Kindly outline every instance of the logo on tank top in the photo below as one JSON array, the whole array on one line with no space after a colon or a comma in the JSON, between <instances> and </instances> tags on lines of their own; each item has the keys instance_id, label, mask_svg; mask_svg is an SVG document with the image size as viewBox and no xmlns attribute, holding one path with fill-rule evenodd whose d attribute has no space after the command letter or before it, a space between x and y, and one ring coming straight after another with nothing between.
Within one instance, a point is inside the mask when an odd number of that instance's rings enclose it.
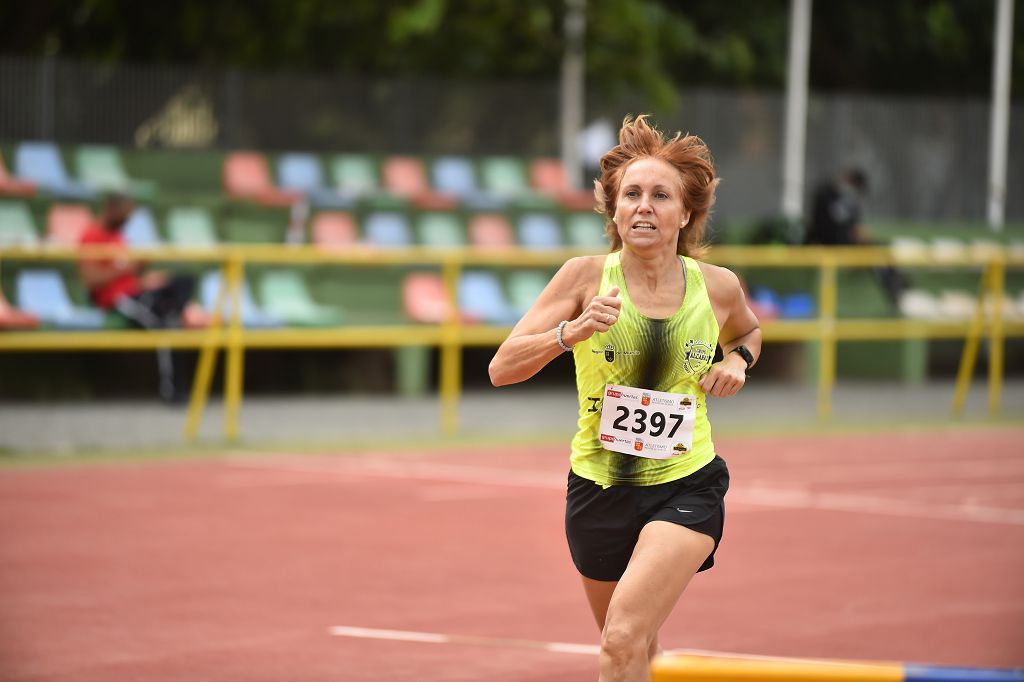
<instances>
[{"instance_id":1,"label":"logo on tank top","mask_svg":"<svg viewBox=\"0 0 1024 682\"><path fill-rule=\"evenodd\" d=\"M714 356L714 348L706 341L694 339L689 339L684 346L684 367L687 372L691 374L695 374L703 371L711 362Z\"/></svg>"},{"instance_id":2,"label":"logo on tank top","mask_svg":"<svg viewBox=\"0 0 1024 682\"><path fill-rule=\"evenodd\" d=\"M601 354L603 351L604 359L609 363L613 363L617 356L636 356L640 355L640 350L617 350L613 344L609 343L604 346L603 350L596 349L592 349L592 353L597 354Z\"/></svg>"}]
</instances>

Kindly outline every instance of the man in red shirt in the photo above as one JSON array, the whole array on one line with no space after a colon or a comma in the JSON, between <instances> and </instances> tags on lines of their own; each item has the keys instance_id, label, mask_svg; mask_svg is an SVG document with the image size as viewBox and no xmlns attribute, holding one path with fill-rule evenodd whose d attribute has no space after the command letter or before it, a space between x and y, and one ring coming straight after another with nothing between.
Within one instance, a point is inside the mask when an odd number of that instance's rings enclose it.
<instances>
[{"instance_id":1,"label":"man in red shirt","mask_svg":"<svg viewBox=\"0 0 1024 682\"><path fill-rule=\"evenodd\" d=\"M187 321L194 323L199 307L191 301L195 282L189 277L174 275L161 271L146 271L143 263L126 257L80 260L80 275L93 301L98 307L118 313L136 327L147 329L181 328ZM80 239L81 245L125 245L122 229L136 206L126 195L112 194L105 200L98 222L85 229ZM184 399L184 381L175 375L180 374L180 358L174 359L168 348L158 349L158 360L160 372L160 396L168 402Z\"/></svg>"}]
</instances>

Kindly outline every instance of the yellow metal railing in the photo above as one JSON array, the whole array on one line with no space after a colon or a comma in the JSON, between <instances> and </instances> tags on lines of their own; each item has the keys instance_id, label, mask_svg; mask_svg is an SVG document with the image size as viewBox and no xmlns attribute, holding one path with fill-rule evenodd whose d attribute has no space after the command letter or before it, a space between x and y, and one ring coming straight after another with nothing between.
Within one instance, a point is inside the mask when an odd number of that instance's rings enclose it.
<instances>
[{"instance_id":1,"label":"yellow metal railing","mask_svg":"<svg viewBox=\"0 0 1024 682\"><path fill-rule=\"evenodd\" d=\"M225 351L225 438L237 440L244 379L244 351L255 348L395 348L405 346L430 346L440 348L440 418L444 433L456 433L462 380L461 350L471 346L498 346L508 333L509 327L463 324L456 311L440 325L341 326L336 328L252 330L242 327L240 293L245 267L250 264L335 265L342 267L419 266L439 268L452 300L456 300L457 283L464 267L556 267L581 252L573 250L538 251L410 248L391 250L360 248L327 251L307 246L259 245L233 245L207 249L160 248L127 250L116 247L96 246L78 250L47 247L0 249L0 261L73 261L83 258L127 257L166 263L219 263L224 273L211 327L204 330L12 331L0 333L0 351L198 349L199 357L185 429L186 439L195 438L211 385L218 350ZM815 268L819 271L818 314L816 319L767 321L762 326L765 342L799 341L818 342L818 417L824 420L831 416L838 342L910 339L965 339L953 403L954 414L962 411L982 337L989 337L988 407L991 414L999 413L1005 338L1024 336L1024 323L1005 320L1002 308L1006 268L1024 266L1024 256L999 249L967 254L953 262L926 254L906 258L884 247L715 247L707 260L728 267L789 268ZM976 309L972 321L838 318L838 269L886 266L978 269L982 274ZM220 313L224 296L230 297L230 315L225 326ZM985 311L986 294L992 302L990 311Z\"/></svg>"}]
</instances>

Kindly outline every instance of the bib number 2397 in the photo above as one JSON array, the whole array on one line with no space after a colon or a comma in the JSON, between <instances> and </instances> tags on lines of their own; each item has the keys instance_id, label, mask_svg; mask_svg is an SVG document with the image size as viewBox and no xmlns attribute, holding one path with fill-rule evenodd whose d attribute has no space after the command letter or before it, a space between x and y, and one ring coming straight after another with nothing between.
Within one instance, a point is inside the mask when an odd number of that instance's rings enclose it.
<instances>
[{"instance_id":1,"label":"bib number 2397","mask_svg":"<svg viewBox=\"0 0 1024 682\"><path fill-rule=\"evenodd\" d=\"M600 431L601 444L606 449L625 454L656 459L665 459L685 454L691 450L696 409L696 397L691 395L662 392L608 384L605 388L601 414Z\"/></svg>"}]
</instances>

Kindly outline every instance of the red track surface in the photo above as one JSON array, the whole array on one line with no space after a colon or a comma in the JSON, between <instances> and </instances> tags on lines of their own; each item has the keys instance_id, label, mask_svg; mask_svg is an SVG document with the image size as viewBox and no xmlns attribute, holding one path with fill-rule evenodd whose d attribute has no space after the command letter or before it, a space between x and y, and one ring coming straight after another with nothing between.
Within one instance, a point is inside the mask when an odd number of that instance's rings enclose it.
<instances>
[{"instance_id":1,"label":"red track surface","mask_svg":"<svg viewBox=\"0 0 1024 682\"><path fill-rule=\"evenodd\" d=\"M562 525L565 448L511 449L392 455L241 457L217 460L81 466L0 472L0 677L5 680L441 680L554 681L595 679L594 656L543 651L496 640L491 646L360 639L329 634L336 625L492 638L594 644L598 638L564 544ZM715 570L697 577L662 632L664 646L787 656L897 660L956 665L1024 665L1024 430L998 429L895 435L720 439L718 445L734 475L726 531Z\"/></svg>"}]
</instances>

